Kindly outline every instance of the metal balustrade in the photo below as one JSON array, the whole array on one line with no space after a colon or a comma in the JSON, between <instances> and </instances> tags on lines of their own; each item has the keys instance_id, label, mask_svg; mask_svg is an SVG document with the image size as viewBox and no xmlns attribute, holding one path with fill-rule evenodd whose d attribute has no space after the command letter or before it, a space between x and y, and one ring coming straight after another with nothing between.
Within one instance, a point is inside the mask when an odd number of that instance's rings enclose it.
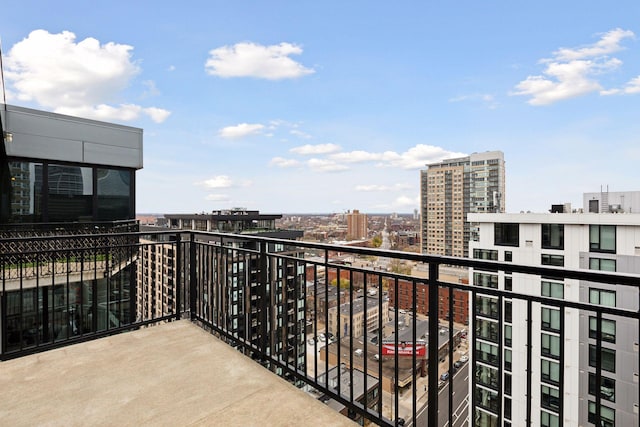
<instances>
[{"instance_id":1,"label":"metal balustrade","mask_svg":"<svg viewBox=\"0 0 640 427\"><path fill-rule=\"evenodd\" d=\"M167 231L155 232L124 232L113 230L108 233L82 233L75 235L5 237L0 240L1 291L0 304L3 360L186 317L253 359L356 420L367 420L379 425L459 425L461 419L473 418L473 425L511 418L511 391L519 387L527 395L526 417L514 423L533 424L533 412L545 408L562 418L565 403L565 340L569 338L565 319L570 312L588 318L585 342L590 344L590 396L579 396L593 402L588 421L607 426L607 416L602 409L614 394L626 393L637 402L640 391L638 382L613 382L605 376L610 364L611 319L627 319L633 330L627 338L639 343L640 308L627 309L563 298L507 290L479 277L478 286L460 281L450 283L440 279L445 268L458 267L496 275L519 275L537 283L543 278L615 285L640 296L639 276L593 271L517 265L494 261L465 259L220 233ZM441 309L454 314L457 302L452 296L445 307L439 298L456 290L468 292L471 319L478 319L474 327L455 324L452 315L439 320ZM428 275L421 277L370 267L372 257L422 264ZM505 373L525 368L526 384L505 384ZM544 372L532 355L540 353L559 366L559 371ZM526 352L526 365L512 364L509 351ZM532 371L541 376L547 388L542 391L533 389ZM410 293L409 306L395 307L402 292ZM514 324L524 325L525 333L512 336ZM636 373L640 371L638 351L627 354L635 358ZM466 341L469 351L461 360L459 349ZM466 370L471 386L455 370ZM344 262L344 255L352 256L351 264ZM426 312L419 312L419 299Z\"/></svg>"}]
</instances>

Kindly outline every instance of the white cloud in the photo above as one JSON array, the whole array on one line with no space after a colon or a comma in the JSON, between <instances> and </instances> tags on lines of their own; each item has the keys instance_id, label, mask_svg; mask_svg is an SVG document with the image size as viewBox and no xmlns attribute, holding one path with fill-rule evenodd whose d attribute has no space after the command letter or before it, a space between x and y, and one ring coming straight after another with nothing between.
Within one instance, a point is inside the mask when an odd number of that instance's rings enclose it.
<instances>
[{"instance_id":1,"label":"white cloud","mask_svg":"<svg viewBox=\"0 0 640 427\"><path fill-rule=\"evenodd\" d=\"M624 38L634 38L634 32L617 28L604 34L599 41L591 45L576 49L566 48L561 48L554 52L555 59L561 61L570 61L588 58L604 56L619 51L623 49L620 44Z\"/></svg>"},{"instance_id":2,"label":"white cloud","mask_svg":"<svg viewBox=\"0 0 640 427\"><path fill-rule=\"evenodd\" d=\"M223 201L227 202L231 200L229 196L225 194L210 194L205 197L205 200L210 201Z\"/></svg>"},{"instance_id":3,"label":"white cloud","mask_svg":"<svg viewBox=\"0 0 640 427\"><path fill-rule=\"evenodd\" d=\"M328 143L330 144L323 144L311 145L309 144L292 148L289 150L290 152L302 155L311 155L326 154L335 152L340 150L340 146L334 144Z\"/></svg>"},{"instance_id":4,"label":"white cloud","mask_svg":"<svg viewBox=\"0 0 640 427\"><path fill-rule=\"evenodd\" d=\"M228 188L233 186L233 183L229 176L223 175L219 175L221 176L216 176L200 183L200 185L204 185L205 187L212 188Z\"/></svg>"},{"instance_id":5,"label":"white cloud","mask_svg":"<svg viewBox=\"0 0 640 427\"><path fill-rule=\"evenodd\" d=\"M265 46L249 42L235 44L231 46L225 46L214 49L209 52L210 56L205 63L205 68L208 74L221 77L251 77L276 80L301 77L316 72L312 69L306 68L288 56L293 55L300 55L303 51L300 46L288 43L281 43L277 45Z\"/></svg>"},{"instance_id":6,"label":"white cloud","mask_svg":"<svg viewBox=\"0 0 640 427\"><path fill-rule=\"evenodd\" d=\"M629 81L623 88L614 88L606 90L603 90L599 93L602 95L619 95L632 94L636 94L640 93L640 76L637 76Z\"/></svg>"},{"instance_id":7,"label":"white cloud","mask_svg":"<svg viewBox=\"0 0 640 427\"><path fill-rule=\"evenodd\" d=\"M307 163L310 168L315 171L322 172L334 172L343 171L348 169L348 167L332 161L331 160L312 158Z\"/></svg>"},{"instance_id":8,"label":"white cloud","mask_svg":"<svg viewBox=\"0 0 640 427\"><path fill-rule=\"evenodd\" d=\"M275 157L270 161L270 165L273 166L284 168L299 166L300 164L301 163L297 160L293 159L288 159L280 157Z\"/></svg>"},{"instance_id":9,"label":"white cloud","mask_svg":"<svg viewBox=\"0 0 640 427\"><path fill-rule=\"evenodd\" d=\"M313 138L308 134L304 132L300 131L296 129L292 129L290 132L291 134L303 139L309 139Z\"/></svg>"},{"instance_id":10,"label":"white cloud","mask_svg":"<svg viewBox=\"0 0 640 427\"><path fill-rule=\"evenodd\" d=\"M532 105L545 105L594 92L599 92L603 95L619 93L619 89L605 90L595 77L610 72L620 67L623 62L616 58L611 58L607 55L623 49L620 43L627 38L634 37L634 32L617 28L606 33L596 43L575 49L567 48L561 48L554 52L552 59L543 59L539 62L547 65L542 75L530 76L516 85L515 91L511 95L530 96L528 103Z\"/></svg>"},{"instance_id":11,"label":"white cloud","mask_svg":"<svg viewBox=\"0 0 640 427\"><path fill-rule=\"evenodd\" d=\"M465 156L465 154L445 150L441 147L419 144L402 153L390 151L379 153L375 153L358 150L357 151L338 153L328 157L332 160L347 163L357 163L374 161L378 162L378 166L385 167L398 167L404 169L415 169L424 168L427 163L434 163L445 159Z\"/></svg>"},{"instance_id":12,"label":"white cloud","mask_svg":"<svg viewBox=\"0 0 640 427\"><path fill-rule=\"evenodd\" d=\"M219 132L220 137L225 138L233 139L240 138L251 135L258 134L265 126L261 124L254 124L242 123L234 126L229 126L222 129Z\"/></svg>"},{"instance_id":13,"label":"white cloud","mask_svg":"<svg viewBox=\"0 0 640 427\"><path fill-rule=\"evenodd\" d=\"M483 94L478 93L474 94L462 95L456 97L450 98L448 102L463 102L470 101L474 102L479 101L483 103L487 108L492 109L497 108L498 104L495 100L494 96L490 94Z\"/></svg>"},{"instance_id":14,"label":"white cloud","mask_svg":"<svg viewBox=\"0 0 640 427\"><path fill-rule=\"evenodd\" d=\"M13 46L6 57L6 78L11 87L8 93L20 101L35 102L58 113L77 114L102 120L133 120L146 113L156 121L162 121L169 115L168 111L153 107L153 111L143 107L126 103L113 104L114 100L128 87L141 70L131 57L132 46L110 42L102 45L96 38L87 38L77 43L75 33L67 31L56 34L51 34L44 30L34 30L27 37Z\"/></svg>"}]
</instances>

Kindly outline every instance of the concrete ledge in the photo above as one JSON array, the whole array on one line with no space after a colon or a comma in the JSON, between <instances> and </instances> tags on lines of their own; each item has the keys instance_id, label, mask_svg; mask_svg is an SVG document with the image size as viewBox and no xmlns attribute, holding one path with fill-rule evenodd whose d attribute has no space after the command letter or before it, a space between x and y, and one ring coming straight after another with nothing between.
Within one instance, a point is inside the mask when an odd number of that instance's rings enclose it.
<instances>
[{"instance_id":1,"label":"concrete ledge","mask_svg":"<svg viewBox=\"0 0 640 427\"><path fill-rule=\"evenodd\" d=\"M202 425L239 426L298 426L302 425L353 426L353 422L314 399L193 324L184 320L80 344L0 363L0 389L5 391L0 401L0 419L11 426L134 425L165 425L169 426Z\"/></svg>"}]
</instances>

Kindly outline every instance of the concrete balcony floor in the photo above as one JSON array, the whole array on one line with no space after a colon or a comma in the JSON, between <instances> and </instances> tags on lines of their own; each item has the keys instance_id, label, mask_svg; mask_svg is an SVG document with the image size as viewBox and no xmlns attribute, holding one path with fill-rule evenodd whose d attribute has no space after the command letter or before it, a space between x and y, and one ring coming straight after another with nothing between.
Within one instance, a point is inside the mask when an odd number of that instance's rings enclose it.
<instances>
[{"instance_id":1,"label":"concrete balcony floor","mask_svg":"<svg viewBox=\"0 0 640 427\"><path fill-rule=\"evenodd\" d=\"M57 349L0 363L0 390L4 391L0 403L0 424L16 426L132 425L175 426L291 426L309 425L332 426L354 426L351 421L241 354L202 329L186 320L182 320Z\"/></svg>"}]
</instances>

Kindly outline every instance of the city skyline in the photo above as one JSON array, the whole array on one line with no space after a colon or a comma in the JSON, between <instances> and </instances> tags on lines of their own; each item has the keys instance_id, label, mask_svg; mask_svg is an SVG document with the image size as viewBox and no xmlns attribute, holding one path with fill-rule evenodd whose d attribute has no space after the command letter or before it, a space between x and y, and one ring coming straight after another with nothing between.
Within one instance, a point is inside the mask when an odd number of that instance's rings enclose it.
<instances>
[{"instance_id":1,"label":"city skyline","mask_svg":"<svg viewBox=\"0 0 640 427\"><path fill-rule=\"evenodd\" d=\"M628 0L618 5L538 2L534 5L480 5L469 2L445 5L362 3L296 4L292 3L200 5L175 9L150 3L87 5L64 1L49 6L29 1L6 5L0 22L7 103L144 128L144 168L137 173L137 212L201 212L240 206L265 212L306 213L337 212L358 209L362 212L410 212L419 207L420 172L426 164L478 152L501 150L506 156L506 212L546 212L552 203L570 202L579 208L584 192L634 190L640 174L635 166L640 158L635 108L640 92L640 67L637 20L640 5Z\"/></svg>"}]
</instances>

